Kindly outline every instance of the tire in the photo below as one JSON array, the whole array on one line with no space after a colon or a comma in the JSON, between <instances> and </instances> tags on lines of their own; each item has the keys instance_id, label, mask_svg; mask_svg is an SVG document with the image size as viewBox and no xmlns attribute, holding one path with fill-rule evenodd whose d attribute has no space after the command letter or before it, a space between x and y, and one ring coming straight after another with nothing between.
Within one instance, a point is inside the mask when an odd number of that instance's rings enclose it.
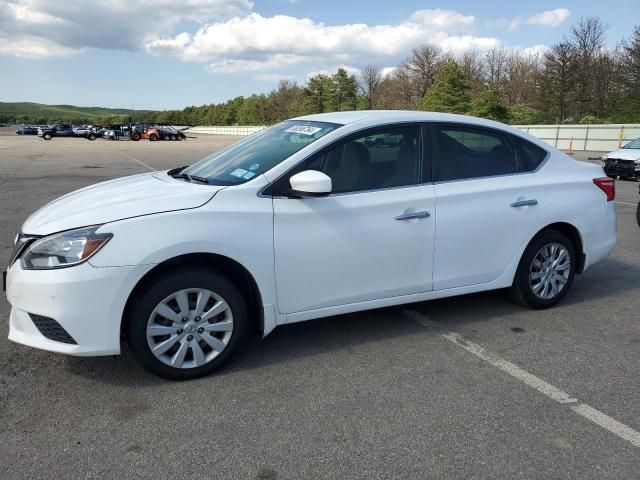
<instances>
[{"instance_id":1,"label":"tire","mask_svg":"<svg viewBox=\"0 0 640 480\"><path fill-rule=\"evenodd\" d=\"M52 139L52 135L50 133L46 133L43 135L43 139L46 140L50 140Z\"/></svg>"},{"instance_id":2,"label":"tire","mask_svg":"<svg viewBox=\"0 0 640 480\"><path fill-rule=\"evenodd\" d=\"M87 137L88 140L93 141L96 139L96 135L94 134L89 134Z\"/></svg>"},{"instance_id":3,"label":"tire","mask_svg":"<svg viewBox=\"0 0 640 480\"><path fill-rule=\"evenodd\" d=\"M149 136L149 140L152 141L156 141L158 140L158 136L155 134L150 134Z\"/></svg>"},{"instance_id":4,"label":"tire","mask_svg":"<svg viewBox=\"0 0 640 480\"><path fill-rule=\"evenodd\" d=\"M640 226L640 202L639 202L636 213L636 217L638 225Z\"/></svg>"},{"instance_id":5,"label":"tire","mask_svg":"<svg viewBox=\"0 0 640 480\"><path fill-rule=\"evenodd\" d=\"M140 134L136 132L131 135L131 140L135 141L139 141L140 139Z\"/></svg>"},{"instance_id":6,"label":"tire","mask_svg":"<svg viewBox=\"0 0 640 480\"><path fill-rule=\"evenodd\" d=\"M214 270L185 268L165 275L148 284L134 300L126 319L127 341L135 357L146 370L155 375L172 380L187 380L207 375L221 366L243 341L248 329L248 311L243 295L233 282ZM202 309L205 313L202 320L197 321L197 301L203 291L212 295ZM159 347L163 341L170 345L166 352L158 355L152 352L152 346ZM148 328L172 333L147 337ZM221 301L226 302L227 308L218 314L214 308L225 308ZM157 309L174 317L170 319L161 315ZM177 299L182 299L183 309L177 312L180 308ZM209 319L204 318L208 311L214 315ZM189 313L181 317L188 308ZM213 349L211 342L219 349ZM171 363L182 366L178 368ZM163 305L171 310L166 310Z\"/></svg>"},{"instance_id":7,"label":"tire","mask_svg":"<svg viewBox=\"0 0 640 480\"><path fill-rule=\"evenodd\" d=\"M571 241L566 235L554 230L546 230L534 237L525 250L520 261L510 292L511 299L522 305L535 309L542 309L551 307L563 299L571 287L575 274L576 258L575 249ZM552 251L551 260L547 260L550 268L546 273L544 263L540 261ZM557 255L568 259L568 267L566 259L557 263L560 268L552 268ZM556 251L550 250L555 245ZM562 253L561 247L567 254ZM545 279L549 280L545 286ZM540 279L534 278L542 275ZM554 286L557 291L553 292Z\"/></svg>"},{"instance_id":8,"label":"tire","mask_svg":"<svg viewBox=\"0 0 640 480\"><path fill-rule=\"evenodd\" d=\"M183 135L181 134L177 136L177 140L180 141L184 140L186 137Z\"/></svg>"}]
</instances>

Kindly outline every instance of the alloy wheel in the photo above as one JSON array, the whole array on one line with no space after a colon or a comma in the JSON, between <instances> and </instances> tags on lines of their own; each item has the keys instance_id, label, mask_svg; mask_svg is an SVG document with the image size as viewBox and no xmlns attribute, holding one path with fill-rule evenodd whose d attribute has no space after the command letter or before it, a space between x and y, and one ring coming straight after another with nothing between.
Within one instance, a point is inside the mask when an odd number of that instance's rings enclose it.
<instances>
[{"instance_id":1,"label":"alloy wheel","mask_svg":"<svg viewBox=\"0 0 640 480\"><path fill-rule=\"evenodd\" d=\"M534 295L539 298L545 300L550 300L556 297L565 287L569 281L571 270L571 258L569 252L565 246L557 242L553 242L541 248L534 258L530 267L529 278L529 285Z\"/></svg>"},{"instance_id":2,"label":"alloy wheel","mask_svg":"<svg viewBox=\"0 0 640 480\"><path fill-rule=\"evenodd\" d=\"M198 288L191 288L178 291L168 296L157 305L151 314L147 323L146 332L148 346L155 357L166 365L181 369L200 367L214 360L228 345L234 330L233 314L229 305L221 296L209 290Z\"/></svg>"}]
</instances>

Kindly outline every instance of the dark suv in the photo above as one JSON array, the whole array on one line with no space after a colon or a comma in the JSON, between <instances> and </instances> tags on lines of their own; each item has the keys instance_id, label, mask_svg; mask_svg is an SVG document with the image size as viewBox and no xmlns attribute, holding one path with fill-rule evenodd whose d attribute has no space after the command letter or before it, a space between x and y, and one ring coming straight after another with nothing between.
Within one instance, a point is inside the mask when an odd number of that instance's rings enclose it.
<instances>
[{"instance_id":1,"label":"dark suv","mask_svg":"<svg viewBox=\"0 0 640 480\"><path fill-rule=\"evenodd\" d=\"M45 127L38 129L38 136L42 137L45 140L50 140L54 137L70 137L74 135L73 131L71 126L66 124L59 124L49 127Z\"/></svg>"}]
</instances>

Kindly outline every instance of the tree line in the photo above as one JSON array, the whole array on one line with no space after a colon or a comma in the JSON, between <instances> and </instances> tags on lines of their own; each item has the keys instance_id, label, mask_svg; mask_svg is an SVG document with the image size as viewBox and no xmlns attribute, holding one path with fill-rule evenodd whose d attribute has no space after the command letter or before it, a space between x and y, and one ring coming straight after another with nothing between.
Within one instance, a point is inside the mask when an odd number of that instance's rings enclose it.
<instances>
[{"instance_id":1,"label":"tree line","mask_svg":"<svg viewBox=\"0 0 640 480\"><path fill-rule=\"evenodd\" d=\"M179 125L269 125L288 118L308 114L359 109L373 109L424 110L468 114L515 124L596 123L640 123L640 25L636 26L631 35L614 48L607 48L607 27L598 17L582 18L572 26L568 35L542 53L527 53L499 46L484 53L469 50L460 56L454 56L433 45L425 44L415 47L406 59L390 71L375 65L366 65L356 76L341 68L332 74L312 75L304 85L284 78L270 93L236 97L226 102L136 115L135 119Z\"/></svg>"}]
</instances>

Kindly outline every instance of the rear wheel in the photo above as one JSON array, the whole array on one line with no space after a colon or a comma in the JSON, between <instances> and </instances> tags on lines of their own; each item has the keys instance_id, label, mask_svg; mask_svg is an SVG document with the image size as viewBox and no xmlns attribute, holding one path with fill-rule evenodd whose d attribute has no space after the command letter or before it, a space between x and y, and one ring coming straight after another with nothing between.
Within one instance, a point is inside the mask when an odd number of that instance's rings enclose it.
<instances>
[{"instance_id":1,"label":"rear wheel","mask_svg":"<svg viewBox=\"0 0 640 480\"><path fill-rule=\"evenodd\" d=\"M155 134L153 133L149 135L149 139L150 141L154 141L158 140L158 136Z\"/></svg>"},{"instance_id":2,"label":"rear wheel","mask_svg":"<svg viewBox=\"0 0 640 480\"><path fill-rule=\"evenodd\" d=\"M50 140L52 139L52 135L50 133L46 133L43 135L43 139L46 140Z\"/></svg>"},{"instance_id":3,"label":"rear wheel","mask_svg":"<svg viewBox=\"0 0 640 480\"><path fill-rule=\"evenodd\" d=\"M146 370L161 377L174 380L184 380L203 376L218 368L238 346L246 334L248 322L246 302L235 284L216 272L185 269L160 278L148 286L134 302L127 320L127 334L128 342L135 356Z\"/></svg>"},{"instance_id":4,"label":"rear wheel","mask_svg":"<svg viewBox=\"0 0 640 480\"><path fill-rule=\"evenodd\" d=\"M537 309L548 308L558 303L567 293L572 284L575 271L575 250L571 241L563 234L554 230L547 230L534 237L526 249L519 264L510 293L513 299L523 305Z\"/></svg>"},{"instance_id":5,"label":"rear wheel","mask_svg":"<svg viewBox=\"0 0 640 480\"><path fill-rule=\"evenodd\" d=\"M96 135L92 133L91 133L87 136L88 140L93 141L96 139Z\"/></svg>"},{"instance_id":6,"label":"rear wheel","mask_svg":"<svg viewBox=\"0 0 640 480\"><path fill-rule=\"evenodd\" d=\"M139 141L140 139L140 134L136 132L134 132L131 137L131 140L135 141Z\"/></svg>"}]
</instances>

